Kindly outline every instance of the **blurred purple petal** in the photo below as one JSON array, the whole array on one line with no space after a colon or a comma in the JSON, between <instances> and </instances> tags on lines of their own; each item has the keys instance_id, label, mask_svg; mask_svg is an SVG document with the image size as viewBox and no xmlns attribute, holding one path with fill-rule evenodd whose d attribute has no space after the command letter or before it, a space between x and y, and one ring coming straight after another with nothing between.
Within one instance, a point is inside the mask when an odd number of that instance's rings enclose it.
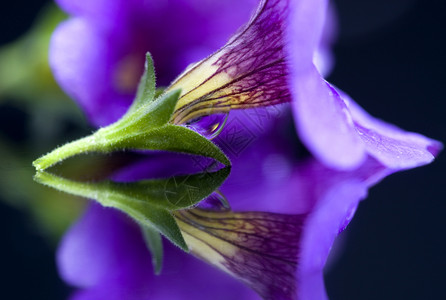
<instances>
[{"instance_id":1,"label":"blurred purple petal","mask_svg":"<svg viewBox=\"0 0 446 300\"><path fill-rule=\"evenodd\" d=\"M313 57L313 61L316 67L320 73L324 78L330 74L334 66L335 59L332 52L332 46L335 42L338 34L338 23L336 9L333 3L329 3L326 14L325 20L324 22L322 35L319 44L319 46Z\"/></svg>"},{"instance_id":2,"label":"blurred purple petal","mask_svg":"<svg viewBox=\"0 0 446 300\"><path fill-rule=\"evenodd\" d=\"M312 67L314 54L320 43L325 21L325 17L328 1L324 0L297 0L293 1L290 1L290 10L288 20L289 20L286 33L287 39L286 50L290 58L292 76L297 76L297 74L306 72ZM292 86L295 83L291 82Z\"/></svg>"},{"instance_id":3,"label":"blurred purple petal","mask_svg":"<svg viewBox=\"0 0 446 300\"><path fill-rule=\"evenodd\" d=\"M326 299L322 277L322 271L331 248L335 239L339 232L352 217L359 201L365 197L367 193L367 187L363 182L351 180L343 182L339 185L335 185L331 189L327 190L315 209L307 221L302 242L302 251L300 254L301 260L299 265L297 278L299 279L301 289L297 290L301 299Z\"/></svg>"},{"instance_id":4,"label":"blurred purple petal","mask_svg":"<svg viewBox=\"0 0 446 300\"><path fill-rule=\"evenodd\" d=\"M123 0L79 0L75 1L67 0L56 0L57 4L64 10L71 15L85 17L89 19L94 19L94 21L100 24L111 24L114 19L118 18L118 15L127 13L129 6L125 4L131 1Z\"/></svg>"},{"instance_id":5,"label":"blurred purple petal","mask_svg":"<svg viewBox=\"0 0 446 300\"><path fill-rule=\"evenodd\" d=\"M105 42L102 38L102 34L99 29L92 27L88 20L79 18L74 18L65 22L57 28L52 38L52 46L50 50L50 62L55 76L58 80L60 85L75 99L77 99L89 118L94 118L97 125L104 125L111 119L117 119L126 111L131 99L129 93L125 94L116 94L112 87L113 79L113 73L110 68L116 61L110 50L112 46L117 46Z\"/></svg>"},{"instance_id":6,"label":"blurred purple petal","mask_svg":"<svg viewBox=\"0 0 446 300\"><path fill-rule=\"evenodd\" d=\"M145 255L141 250L144 246L143 242L139 233L134 230L136 227L132 220L113 209L104 208L98 204L92 204L81 219L72 227L64 238L59 249L57 259L61 276L68 282L73 285L81 287L92 287L119 277L126 273L138 272L134 274L134 278L138 278L141 270L151 267L150 256ZM140 257L138 263L131 256ZM130 256L126 253L133 253ZM111 273L110 270L116 270Z\"/></svg>"}]
</instances>

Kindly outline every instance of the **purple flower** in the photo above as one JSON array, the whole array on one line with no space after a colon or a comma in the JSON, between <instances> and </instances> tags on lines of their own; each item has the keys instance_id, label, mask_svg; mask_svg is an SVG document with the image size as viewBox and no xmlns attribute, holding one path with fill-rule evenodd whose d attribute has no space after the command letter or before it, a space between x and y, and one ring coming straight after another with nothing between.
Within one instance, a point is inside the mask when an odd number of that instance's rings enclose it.
<instances>
[{"instance_id":1,"label":"purple flower","mask_svg":"<svg viewBox=\"0 0 446 300\"><path fill-rule=\"evenodd\" d=\"M180 212L176 215L189 244L194 246L202 235L212 236L216 243L205 239L198 248L190 247L193 253L237 278L268 299L326 299L322 271L335 237L347 226L360 200L366 196L368 188L391 173L429 163L441 149L440 143L415 133L409 133L370 116L345 94L325 81L313 63L321 40L327 2L322 0L267 0L262 2L249 24L238 31L222 49L187 70L169 88L181 87L182 93L173 120L177 124L186 123L209 114L230 113L227 123L216 143L229 150L233 163L232 173L221 189L230 201L233 211L231 219L238 219L248 230L242 234L237 226L230 231L234 236L226 237L193 219L193 211ZM253 299L258 297L238 282L167 245L165 269L160 277L154 276L138 228L117 212L93 206L65 237L60 250L58 261L62 275L67 282L84 289L76 295L77 299L125 298L146 299L197 299L222 298ZM178 53L190 53L189 42L179 43L184 49L174 53L167 52L177 48L168 43L160 51L140 41L141 31L153 33L144 23L152 11L156 11L154 25L161 24L159 20L178 20L170 16L178 6L181 17L188 3L179 1L163 18L159 6L146 8L139 2L114 2L106 6L98 1L93 4L74 4L69 1L60 2L68 11L79 16L62 25L55 34L52 45L52 64L60 84L85 108L91 120L98 125L106 124L120 116L128 105L137 81L126 77L141 73L130 71L135 65L124 57L150 50L160 71L161 82L173 70L176 63L169 70L169 58L184 60ZM289 109L286 103L290 103L300 140L311 153L297 158L291 142L278 136ZM149 165L139 164L120 179L133 180L153 174L158 164L169 170L176 170L175 160L149 160ZM253 121L247 114L270 111L261 107L279 104L280 121L270 116ZM191 29L192 39L206 37L202 32L203 20L192 18L198 26ZM178 30L176 21L167 25L165 35L148 40L158 42ZM213 224L218 216L208 211L204 218ZM222 241L229 242L231 251L220 247ZM259 223L253 226L251 219L260 219ZM241 147L240 141L250 142ZM234 134L240 135L234 143ZM127 87L131 93L123 93ZM258 126L261 119L266 122Z\"/></svg>"}]
</instances>

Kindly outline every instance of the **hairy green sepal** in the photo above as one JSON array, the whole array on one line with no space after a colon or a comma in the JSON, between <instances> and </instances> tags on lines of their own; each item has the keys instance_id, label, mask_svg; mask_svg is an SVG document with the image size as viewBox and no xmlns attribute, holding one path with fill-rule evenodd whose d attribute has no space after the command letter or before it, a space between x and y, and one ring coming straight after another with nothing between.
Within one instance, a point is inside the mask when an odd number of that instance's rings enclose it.
<instances>
[{"instance_id":1,"label":"hairy green sepal","mask_svg":"<svg viewBox=\"0 0 446 300\"><path fill-rule=\"evenodd\" d=\"M37 170L43 170L67 158L80 154L93 152L104 153L126 150L158 150L178 152L210 157L228 166L230 162L220 148L204 137L185 127L171 124L170 120L181 92L176 90L156 96L155 76L151 55L147 54L145 72L140 82L135 100L125 115L118 121L106 127L100 129L91 135L62 146L36 160L33 164Z\"/></svg>"}]
</instances>

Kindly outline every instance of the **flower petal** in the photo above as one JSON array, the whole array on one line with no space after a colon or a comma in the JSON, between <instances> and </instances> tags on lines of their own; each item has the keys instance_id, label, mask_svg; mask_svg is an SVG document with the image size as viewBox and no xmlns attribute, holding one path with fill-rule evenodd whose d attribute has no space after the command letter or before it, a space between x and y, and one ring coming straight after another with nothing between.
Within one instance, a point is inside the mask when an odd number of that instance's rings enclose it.
<instances>
[{"instance_id":1,"label":"flower petal","mask_svg":"<svg viewBox=\"0 0 446 300\"><path fill-rule=\"evenodd\" d=\"M353 169L357 167L362 163L366 156L365 147L356 130L346 105L337 92L326 82L322 79L317 70L313 66L307 73L292 77L292 87L294 98L292 107L295 117L296 126L300 137L303 142L312 153L316 157L329 166L339 169Z\"/></svg>"},{"instance_id":2,"label":"flower petal","mask_svg":"<svg viewBox=\"0 0 446 300\"><path fill-rule=\"evenodd\" d=\"M393 169L407 169L427 164L431 162L443 147L441 143L417 133L407 132L393 125L372 117L349 97L343 93L343 98L346 100L357 130L366 147L367 152L376 159L386 166Z\"/></svg>"},{"instance_id":3,"label":"flower petal","mask_svg":"<svg viewBox=\"0 0 446 300\"><path fill-rule=\"evenodd\" d=\"M290 61L292 72L291 76L296 76L301 73L304 73L311 70L314 56L321 41L322 35L324 28L328 0L298 0L296 1L291 1L289 16L287 21L289 22L286 33L288 39L286 49L290 57ZM294 85L293 81L290 85Z\"/></svg>"},{"instance_id":4,"label":"flower petal","mask_svg":"<svg viewBox=\"0 0 446 300\"><path fill-rule=\"evenodd\" d=\"M94 286L113 279L122 275L127 272L138 271L135 264L130 257L125 254L130 253L141 258L137 265L150 267L150 254L145 259L139 250L144 249L142 240L139 234L133 230L134 226L133 222L125 216L114 210L103 207L97 204L91 204L80 220L71 228L62 241L57 254L57 260L60 274L63 279L72 285L84 288ZM138 279L140 272L133 275ZM109 270L116 270L113 274ZM111 252L107 249L113 249Z\"/></svg>"},{"instance_id":5,"label":"flower petal","mask_svg":"<svg viewBox=\"0 0 446 300\"><path fill-rule=\"evenodd\" d=\"M328 299L325 294L325 289L323 283L322 271L334 240L342 228L351 218L355 211L359 201L365 197L367 193L367 188L363 182L353 181L346 181L339 185L333 186L324 196L319 203L314 213L310 214L307 224L305 228L302 242L301 263L298 273L299 283L300 288L298 291L300 298L310 300L315 299L319 300L324 299Z\"/></svg>"},{"instance_id":6,"label":"flower petal","mask_svg":"<svg viewBox=\"0 0 446 300\"><path fill-rule=\"evenodd\" d=\"M199 117L213 113L227 113L230 109L255 107L265 105L272 105L290 101L290 97L287 82L288 69L285 57L284 46L285 42L284 35L288 12L289 0L263 0L256 13L251 19L250 23L240 30L225 46L215 53L187 70L171 85L169 89L181 88L182 92L173 117L173 123L180 124Z\"/></svg>"},{"instance_id":7,"label":"flower petal","mask_svg":"<svg viewBox=\"0 0 446 300\"><path fill-rule=\"evenodd\" d=\"M300 264L296 275L298 279L298 290L299 299L319 300L327 299L323 281L323 269L334 241L338 235L348 224L353 217L359 201L367 197L367 189L394 171L383 166L374 159L368 158L357 170L340 172L328 168L316 161L311 161L301 169L302 179L307 180L312 192L309 196L316 198L315 205L312 209L304 226L301 243Z\"/></svg>"},{"instance_id":8,"label":"flower petal","mask_svg":"<svg viewBox=\"0 0 446 300\"><path fill-rule=\"evenodd\" d=\"M345 105L342 100L327 84L313 65L317 49L321 41L327 6L327 0L305 1L293 1L290 10L289 20L290 24L287 33L289 41L286 49L289 53L290 59L290 86L293 97L293 107L297 129L300 137L309 150L319 159L329 166L340 169L355 169L365 158L364 145L355 130Z\"/></svg>"},{"instance_id":9,"label":"flower petal","mask_svg":"<svg viewBox=\"0 0 446 300\"><path fill-rule=\"evenodd\" d=\"M95 19L95 21L104 24L112 24L112 20L115 20L119 14L127 13L129 6L124 4L129 1L123 0L79 0L75 1L67 0L56 0L57 4L68 13L75 16L79 16L86 17L90 19Z\"/></svg>"},{"instance_id":10,"label":"flower petal","mask_svg":"<svg viewBox=\"0 0 446 300\"><path fill-rule=\"evenodd\" d=\"M117 62L110 51L110 47L117 46L106 42L102 37L102 32L95 29L87 20L79 18L75 18L61 24L54 33L51 41L50 50L50 61L55 77L64 90L72 97L77 100L86 113L90 120L94 121L95 125L106 125L112 120L118 119L125 111L131 101L130 94L117 94L112 86L114 80L113 75L110 71L110 67Z\"/></svg>"},{"instance_id":11,"label":"flower petal","mask_svg":"<svg viewBox=\"0 0 446 300\"><path fill-rule=\"evenodd\" d=\"M338 26L337 13L333 3L329 3L328 7L319 46L313 57L313 61L320 74L325 78L330 74L334 66L335 59L331 49L337 37L338 31Z\"/></svg>"}]
</instances>

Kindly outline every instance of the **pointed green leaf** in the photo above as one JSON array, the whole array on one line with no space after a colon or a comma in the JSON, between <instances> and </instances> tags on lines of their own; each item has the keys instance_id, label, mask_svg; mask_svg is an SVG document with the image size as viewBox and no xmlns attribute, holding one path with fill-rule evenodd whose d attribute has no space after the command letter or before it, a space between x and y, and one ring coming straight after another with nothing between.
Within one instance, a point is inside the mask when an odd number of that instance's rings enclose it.
<instances>
[{"instance_id":1,"label":"pointed green leaf","mask_svg":"<svg viewBox=\"0 0 446 300\"><path fill-rule=\"evenodd\" d=\"M139 83L136 96L131 106L127 112L126 115L130 114L134 111L140 107L145 103L147 103L155 99L156 85L156 79L153 60L151 55L148 51L146 54L146 60L144 69L145 69Z\"/></svg>"},{"instance_id":2,"label":"pointed green leaf","mask_svg":"<svg viewBox=\"0 0 446 300\"><path fill-rule=\"evenodd\" d=\"M154 269L154 273L158 276L161 272L163 260L163 250L162 239L160 234L157 230L152 227L142 225L141 228L146 246L150 252L152 257L152 264Z\"/></svg>"}]
</instances>

